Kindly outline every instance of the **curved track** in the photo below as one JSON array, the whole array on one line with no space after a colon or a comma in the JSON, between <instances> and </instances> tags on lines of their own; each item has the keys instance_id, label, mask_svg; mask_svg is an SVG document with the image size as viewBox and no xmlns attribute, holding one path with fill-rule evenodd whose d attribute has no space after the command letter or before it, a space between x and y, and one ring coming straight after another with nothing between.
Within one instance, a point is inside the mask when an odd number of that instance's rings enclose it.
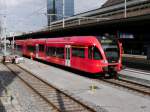
<instances>
[{"instance_id":1,"label":"curved track","mask_svg":"<svg viewBox=\"0 0 150 112\"><path fill-rule=\"evenodd\" d=\"M102 81L112 84L117 86L126 88L127 89L135 91L142 94L150 96L150 87L148 86L137 83L124 79L102 79Z\"/></svg>"},{"instance_id":2,"label":"curved track","mask_svg":"<svg viewBox=\"0 0 150 112\"><path fill-rule=\"evenodd\" d=\"M133 68L130 68L126 67L128 68L123 70L126 71L127 71L135 73L139 73L145 75L150 75L150 71L148 70L141 70Z\"/></svg>"},{"instance_id":3,"label":"curved track","mask_svg":"<svg viewBox=\"0 0 150 112\"><path fill-rule=\"evenodd\" d=\"M54 108L52 109L59 112L94 112L98 111L94 109L85 104L80 101L77 100L69 95L68 95L62 91L51 85L37 77L31 73L18 66L11 64L7 64L8 69L14 73L17 76L27 85L43 99L50 105Z\"/></svg>"}]
</instances>

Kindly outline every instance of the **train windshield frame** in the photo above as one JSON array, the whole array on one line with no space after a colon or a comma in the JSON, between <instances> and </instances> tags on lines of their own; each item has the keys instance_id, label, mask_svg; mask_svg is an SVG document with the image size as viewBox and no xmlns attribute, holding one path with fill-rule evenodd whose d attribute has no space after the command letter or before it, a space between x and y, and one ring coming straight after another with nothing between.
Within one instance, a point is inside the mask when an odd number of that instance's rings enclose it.
<instances>
[{"instance_id":1,"label":"train windshield frame","mask_svg":"<svg viewBox=\"0 0 150 112\"><path fill-rule=\"evenodd\" d=\"M117 63L120 57L120 53L118 40L114 35L110 35L108 36L101 36L97 37L97 38L101 45L105 53L105 55L109 63Z\"/></svg>"}]
</instances>

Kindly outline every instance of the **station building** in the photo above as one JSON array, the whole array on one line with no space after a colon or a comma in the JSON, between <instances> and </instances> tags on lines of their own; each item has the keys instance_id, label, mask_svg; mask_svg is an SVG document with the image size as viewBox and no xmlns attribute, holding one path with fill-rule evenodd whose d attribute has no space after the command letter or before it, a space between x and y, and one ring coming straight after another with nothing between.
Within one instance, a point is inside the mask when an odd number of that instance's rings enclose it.
<instances>
[{"instance_id":1,"label":"station building","mask_svg":"<svg viewBox=\"0 0 150 112\"><path fill-rule=\"evenodd\" d=\"M64 16L67 17L74 16L78 14L83 13L96 9L98 9L98 8L107 6L107 4L115 3L113 2L112 1L112 0L111 1L110 3L110 0L64 0L64 6L65 14ZM61 20L63 18L63 0L47 0L47 11L48 17L47 15L48 21L48 25L50 25L50 22L55 22L53 21ZM116 4L116 1L115 2Z\"/></svg>"}]
</instances>

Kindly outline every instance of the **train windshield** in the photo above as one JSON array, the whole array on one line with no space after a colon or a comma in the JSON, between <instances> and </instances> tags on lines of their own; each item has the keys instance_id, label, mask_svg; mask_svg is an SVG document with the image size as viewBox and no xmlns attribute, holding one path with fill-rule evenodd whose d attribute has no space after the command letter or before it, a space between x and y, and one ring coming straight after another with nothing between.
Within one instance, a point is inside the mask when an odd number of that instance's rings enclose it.
<instances>
[{"instance_id":1,"label":"train windshield","mask_svg":"<svg viewBox=\"0 0 150 112\"><path fill-rule=\"evenodd\" d=\"M107 59L109 63L113 63L118 62L119 58L119 47L117 39L114 39L117 37L113 36L109 36L105 37L107 36L101 36L103 37L98 37L98 39L101 44L103 48Z\"/></svg>"}]
</instances>

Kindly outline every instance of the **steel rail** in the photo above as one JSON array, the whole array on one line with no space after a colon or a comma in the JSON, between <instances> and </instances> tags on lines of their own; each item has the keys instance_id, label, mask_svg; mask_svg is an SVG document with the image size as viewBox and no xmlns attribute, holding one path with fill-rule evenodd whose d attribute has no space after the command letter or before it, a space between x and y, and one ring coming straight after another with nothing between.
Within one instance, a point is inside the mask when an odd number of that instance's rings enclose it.
<instances>
[{"instance_id":1,"label":"steel rail","mask_svg":"<svg viewBox=\"0 0 150 112\"><path fill-rule=\"evenodd\" d=\"M46 102L48 103L50 107L52 107L56 109L56 112L58 112L60 111L56 108L58 107L54 107L56 106L54 105L50 102L48 101L50 100L48 100L42 95L34 88L27 82L21 77L13 70L5 64L8 69L15 75L25 84L30 88L37 94Z\"/></svg>"},{"instance_id":2,"label":"steel rail","mask_svg":"<svg viewBox=\"0 0 150 112\"><path fill-rule=\"evenodd\" d=\"M150 96L150 87L143 84L141 84L127 80L128 79L122 79L124 78L120 79L104 79L100 80L103 81L107 83L108 83L121 87L127 88L127 89L135 91L142 94Z\"/></svg>"},{"instance_id":3,"label":"steel rail","mask_svg":"<svg viewBox=\"0 0 150 112\"><path fill-rule=\"evenodd\" d=\"M144 75L150 75L150 71L148 70L141 70L133 68L126 67L128 68L124 69L124 71L126 71L136 73L140 73Z\"/></svg>"},{"instance_id":4,"label":"steel rail","mask_svg":"<svg viewBox=\"0 0 150 112\"><path fill-rule=\"evenodd\" d=\"M90 107L86 104L84 104L85 102L84 103L69 95L61 90L60 90L52 85L51 85L45 81L36 76L32 73L25 69L19 66L15 66L15 65L10 64L5 66L9 67L7 68L9 69L14 73L29 86L36 92L45 100L52 105L55 109L56 107L56 110L60 112L65 111L65 112L70 109L71 111L72 112L74 111L75 112L77 111L96 112L96 110L94 108ZM56 101L50 101L50 98L49 100L47 95L46 97L46 93L50 93L55 94L54 90L55 91L61 94L61 96L64 96L63 103L66 104L64 103L68 104L68 107L65 105L67 108L63 108L59 107L60 106L56 104L60 102L55 99L59 100L54 98L52 99ZM37 84L37 83L43 85L43 86L38 85L34 85ZM16 72L14 67L17 67ZM34 82L31 82L35 80L38 80ZM48 89L48 90L45 90L45 88ZM70 102L65 102L65 101L69 101ZM32 80L30 83L31 78ZM43 95L44 93L45 95L45 96ZM20 72L19 74L17 73ZM37 88L34 87L36 86ZM36 89L38 88L39 90ZM51 96L54 97L56 96ZM51 89L49 89L50 87ZM53 91L49 91L51 90ZM21 74L23 75L20 75ZM37 82L38 81L40 82ZM72 102L74 103L71 103ZM71 104L73 105L70 105ZM74 107L76 108L73 108Z\"/></svg>"}]
</instances>

